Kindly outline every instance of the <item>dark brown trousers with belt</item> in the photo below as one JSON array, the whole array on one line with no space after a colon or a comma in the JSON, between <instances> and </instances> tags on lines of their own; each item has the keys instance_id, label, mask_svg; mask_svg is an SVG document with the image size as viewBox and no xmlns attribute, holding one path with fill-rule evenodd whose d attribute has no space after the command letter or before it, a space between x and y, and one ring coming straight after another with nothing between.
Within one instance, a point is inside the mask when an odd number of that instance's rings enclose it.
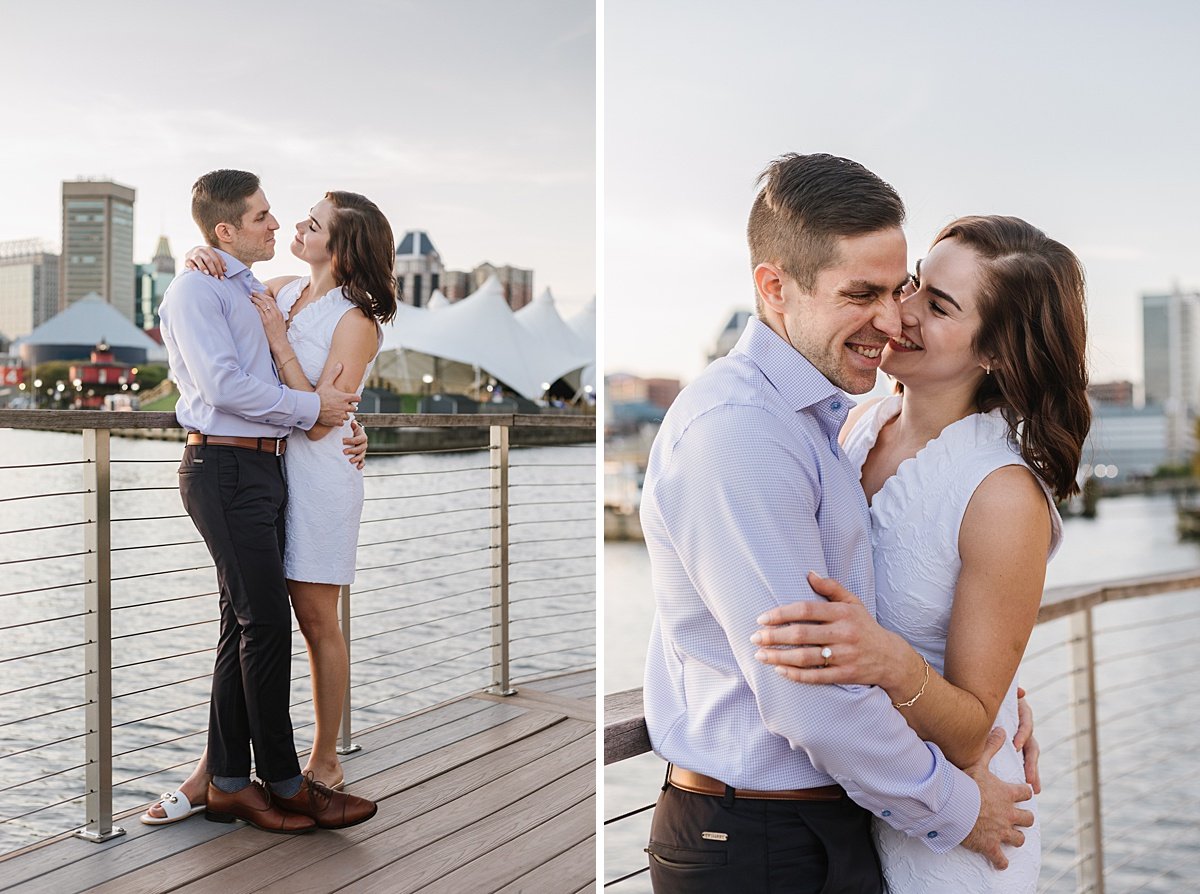
<instances>
[{"instance_id":1,"label":"dark brown trousers with belt","mask_svg":"<svg viewBox=\"0 0 1200 894\"><path fill-rule=\"evenodd\" d=\"M208 745L207 770L217 776L250 776L252 742L257 775L266 782L281 781L300 775L289 711L292 616L283 567L285 487L280 458L271 452L208 444L186 446L179 470L180 491L185 508L205 541L215 564L220 594L220 632L213 674Z\"/></svg>"},{"instance_id":2,"label":"dark brown trousers with belt","mask_svg":"<svg viewBox=\"0 0 1200 894\"><path fill-rule=\"evenodd\" d=\"M653 817L648 851L652 884L656 894L866 894L882 894L883 885L879 862L870 833L871 814L844 796L835 800L768 800L737 797L733 789L725 796L699 794L667 785L659 797Z\"/></svg>"}]
</instances>

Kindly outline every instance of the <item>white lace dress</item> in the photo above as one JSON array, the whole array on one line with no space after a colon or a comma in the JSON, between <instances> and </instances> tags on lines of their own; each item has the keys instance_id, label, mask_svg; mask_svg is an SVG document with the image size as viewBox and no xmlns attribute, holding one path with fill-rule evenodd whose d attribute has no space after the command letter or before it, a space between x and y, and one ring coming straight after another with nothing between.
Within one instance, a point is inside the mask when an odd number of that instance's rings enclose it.
<instances>
[{"instance_id":1,"label":"white lace dress","mask_svg":"<svg viewBox=\"0 0 1200 894\"><path fill-rule=\"evenodd\" d=\"M1006 424L998 412L971 415L952 424L911 459L905 460L874 496L871 509L878 620L885 627L902 635L938 672L943 672L950 613L961 564L958 552L959 526L975 489L992 471L1008 465L1027 465L1009 439ZM994 870L982 856L960 847L941 855L931 852L920 839L908 837L877 818L872 824L889 894L1034 894L1041 857L1040 824L1024 830L1026 839L1021 848L1004 847L1010 867L1002 872ZM901 398L892 395L867 410L845 440L845 453L860 471L883 425L900 411ZM1009 782L1024 782L1022 758L1010 743L1017 726L1016 680L1005 696L994 724L1005 728L1009 739L989 765L994 774ZM1050 500L1053 533L1050 555L1056 550L1061 537L1061 519ZM1020 805L1036 813L1036 799Z\"/></svg>"},{"instance_id":2,"label":"white lace dress","mask_svg":"<svg viewBox=\"0 0 1200 894\"><path fill-rule=\"evenodd\" d=\"M311 441L303 430L295 429L289 438L284 460L288 489L286 509L284 567L288 580L345 585L354 581L357 542L363 502L363 473L352 465L343 453L343 438L351 435L349 421L339 430L330 431L322 439ZM345 313L354 307L337 287L298 311L288 328L288 339L309 382L315 386L326 364L335 328ZM280 310L286 317L310 279L304 276L285 285L275 299ZM364 384L374 362L374 357L364 372Z\"/></svg>"}]
</instances>

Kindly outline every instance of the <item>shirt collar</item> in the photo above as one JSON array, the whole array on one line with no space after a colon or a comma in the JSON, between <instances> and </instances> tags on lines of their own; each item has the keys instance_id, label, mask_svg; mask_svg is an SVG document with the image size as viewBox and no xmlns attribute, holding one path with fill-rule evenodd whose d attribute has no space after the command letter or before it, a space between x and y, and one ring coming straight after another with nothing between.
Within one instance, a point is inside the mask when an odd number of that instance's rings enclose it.
<instances>
[{"instance_id":1,"label":"shirt collar","mask_svg":"<svg viewBox=\"0 0 1200 894\"><path fill-rule=\"evenodd\" d=\"M796 410L805 409L831 397L845 398L843 394L803 356L766 324L752 316L733 350L745 354L762 372L789 405Z\"/></svg>"},{"instance_id":2,"label":"shirt collar","mask_svg":"<svg viewBox=\"0 0 1200 894\"><path fill-rule=\"evenodd\" d=\"M249 267L232 255L220 249L213 249L224 260L226 267L225 275L227 279L231 280L244 274L243 280L251 292L265 292L265 286L253 274Z\"/></svg>"}]
</instances>

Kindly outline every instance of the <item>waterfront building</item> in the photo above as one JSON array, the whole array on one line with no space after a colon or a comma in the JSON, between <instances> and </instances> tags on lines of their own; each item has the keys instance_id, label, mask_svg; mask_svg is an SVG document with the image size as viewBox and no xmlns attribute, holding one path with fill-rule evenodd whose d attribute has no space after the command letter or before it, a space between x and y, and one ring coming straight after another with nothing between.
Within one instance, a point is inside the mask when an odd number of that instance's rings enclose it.
<instances>
[{"instance_id":1,"label":"waterfront building","mask_svg":"<svg viewBox=\"0 0 1200 894\"><path fill-rule=\"evenodd\" d=\"M1134 384L1127 380L1106 382L1093 382L1088 385L1087 392L1090 399L1096 404L1132 407L1134 403Z\"/></svg>"},{"instance_id":2,"label":"waterfront building","mask_svg":"<svg viewBox=\"0 0 1200 894\"><path fill-rule=\"evenodd\" d=\"M89 294L36 328L28 335L14 343L25 365L31 367L53 360L82 360L89 357L98 340L108 345L116 362L139 365L149 362L166 363L166 350L98 294Z\"/></svg>"},{"instance_id":3,"label":"waterfront building","mask_svg":"<svg viewBox=\"0 0 1200 894\"><path fill-rule=\"evenodd\" d=\"M59 291L59 256L50 252L40 240L18 240L0 244L0 333L10 340L27 335L58 311Z\"/></svg>"},{"instance_id":4,"label":"waterfront building","mask_svg":"<svg viewBox=\"0 0 1200 894\"><path fill-rule=\"evenodd\" d=\"M136 380L137 367L116 360L108 343L100 342L93 347L88 362L73 364L69 369L69 384L74 390L74 397L71 404L72 409L103 409L106 405L106 398L110 395L139 390Z\"/></svg>"},{"instance_id":5,"label":"waterfront building","mask_svg":"<svg viewBox=\"0 0 1200 894\"><path fill-rule=\"evenodd\" d=\"M623 373L615 373L605 377L606 394L610 404L627 404L631 403L644 404L663 410L668 409L683 387L680 379L659 377L645 378Z\"/></svg>"},{"instance_id":6,"label":"waterfront building","mask_svg":"<svg viewBox=\"0 0 1200 894\"><path fill-rule=\"evenodd\" d=\"M1083 449L1082 464L1097 469L1103 468L1105 474L1100 477L1117 481L1149 476L1164 465L1178 465L1185 462L1195 452L1196 440L1194 431L1186 431L1180 441L1177 453L1170 449L1171 420L1162 405L1148 405L1142 408L1109 404L1094 404L1092 425Z\"/></svg>"},{"instance_id":7,"label":"waterfront building","mask_svg":"<svg viewBox=\"0 0 1200 894\"><path fill-rule=\"evenodd\" d=\"M399 301L414 307L425 307L435 291L440 288L442 275L444 270L440 255L425 231L411 230L405 233L397 246L394 267L394 273L399 291Z\"/></svg>"},{"instance_id":8,"label":"waterfront building","mask_svg":"<svg viewBox=\"0 0 1200 894\"><path fill-rule=\"evenodd\" d=\"M133 324L135 317L135 266L133 262L133 210L136 190L110 181L83 180L62 182L62 244L59 311L63 311L86 295L97 293Z\"/></svg>"},{"instance_id":9,"label":"waterfront building","mask_svg":"<svg viewBox=\"0 0 1200 894\"><path fill-rule=\"evenodd\" d=\"M159 238L154 257L150 263L136 265L136 276L137 298L135 305L135 324L138 328L149 331L158 329L160 324L158 311L166 290L176 273L176 264L170 250L166 235Z\"/></svg>"},{"instance_id":10,"label":"waterfront building","mask_svg":"<svg viewBox=\"0 0 1200 894\"><path fill-rule=\"evenodd\" d=\"M461 300L473 292L475 287L472 273L468 271L460 271L446 270L442 278L441 292L447 301L451 303Z\"/></svg>"},{"instance_id":11,"label":"waterfront building","mask_svg":"<svg viewBox=\"0 0 1200 894\"><path fill-rule=\"evenodd\" d=\"M493 276L499 284L506 302L514 312L532 303L533 297L533 270L506 265L500 266L485 262L468 271L446 271L443 281L442 291L450 302L456 302L479 290Z\"/></svg>"},{"instance_id":12,"label":"waterfront building","mask_svg":"<svg viewBox=\"0 0 1200 894\"><path fill-rule=\"evenodd\" d=\"M498 266L485 261L471 272L477 288L494 275L502 288L505 300L513 311L517 311L529 304L533 299L533 271L508 265Z\"/></svg>"}]
</instances>

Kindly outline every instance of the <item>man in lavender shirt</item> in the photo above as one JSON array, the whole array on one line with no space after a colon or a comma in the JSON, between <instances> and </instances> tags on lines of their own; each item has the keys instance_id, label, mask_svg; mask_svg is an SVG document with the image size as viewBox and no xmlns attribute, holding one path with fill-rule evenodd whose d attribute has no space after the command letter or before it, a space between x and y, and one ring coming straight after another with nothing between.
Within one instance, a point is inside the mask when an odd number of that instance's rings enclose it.
<instances>
[{"instance_id":1,"label":"man in lavender shirt","mask_svg":"<svg viewBox=\"0 0 1200 894\"><path fill-rule=\"evenodd\" d=\"M670 763L654 816L648 850L655 892L880 892L883 884L869 829L872 813L941 852L961 844L1002 865L1001 843L1020 845L1033 816L1014 805L1030 796L1028 787L1005 784L987 771L988 754L966 772L953 767L934 744L920 741L880 688L795 685L755 658L757 618L771 607L815 596L805 577L810 569L843 583L875 610L869 514L857 476L840 450L837 436L852 404L843 393L861 394L873 388L883 345L901 331L898 298L908 280L903 203L891 187L857 163L828 155L787 155L766 169L747 227L758 309L735 348L682 392L668 411L649 457L641 510L657 605L644 680L645 717L654 751Z\"/></svg>"},{"instance_id":2,"label":"man in lavender shirt","mask_svg":"<svg viewBox=\"0 0 1200 894\"><path fill-rule=\"evenodd\" d=\"M163 335L179 394L175 415L188 434L179 476L182 501L214 558L220 591L220 631L214 668L206 762L212 780L207 789L206 818L225 823L239 818L267 831L293 833L351 825L375 814L375 803L320 786L301 778L289 712L291 633L291 611L282 562L286 492L281 463L291 428L310 429L316 422L339 427L357 405L359 395L340 391L331 384L342 369L338 363L321 378L314 392L292 390L280 384L252 293L266 291L249 266L273 256L276 221L255 174L221 169L202 176L193 187L192 213L207 242L222 254L227 272L221 280L188 270L171 282L160 310ZM271 789L250 781L252 743L257 774Z\"/></svg>"}]
</instances>

